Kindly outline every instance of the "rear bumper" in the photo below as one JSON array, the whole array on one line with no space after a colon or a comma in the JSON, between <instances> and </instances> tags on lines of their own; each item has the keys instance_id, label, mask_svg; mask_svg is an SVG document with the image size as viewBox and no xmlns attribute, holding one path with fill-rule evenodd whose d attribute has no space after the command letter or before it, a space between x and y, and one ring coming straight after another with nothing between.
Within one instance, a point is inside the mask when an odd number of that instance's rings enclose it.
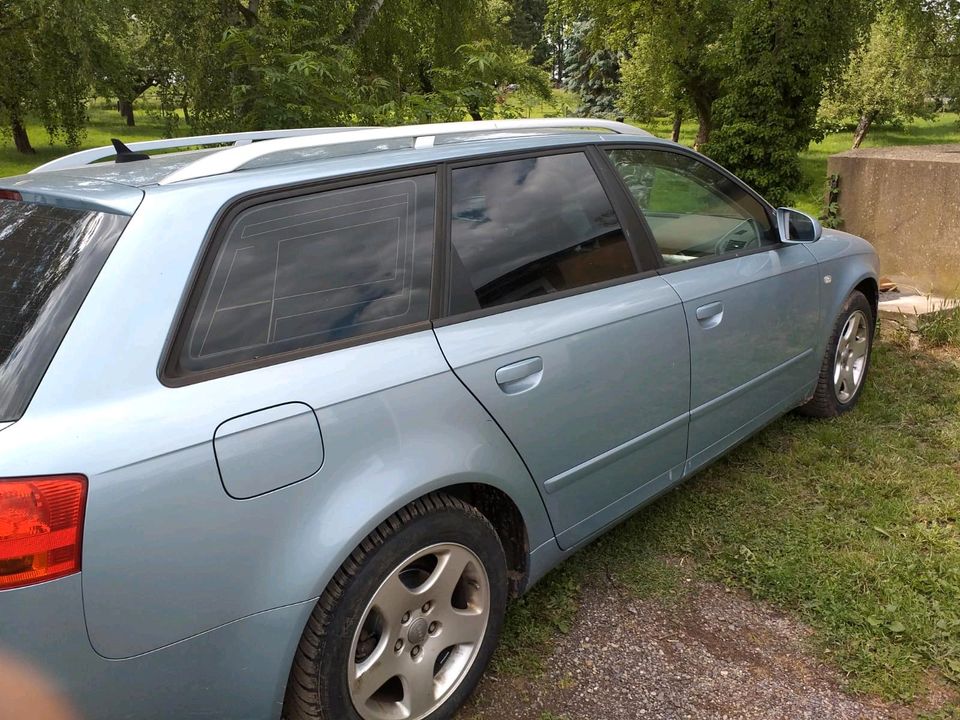
<instances>
[{"instance_id":1,"label":"rear bumper","mask_svg":"<svg viewBox=\"0 0 960 720\"><path fill-rule=\"evenodd\" d=\"M255 614L143 655L123 660L108 660L97 654L90 644L84 624L80 574L36 586L0 592L0 651L32 666L59 687L82 720L184 720L191 718L235 720L275 720L280 717L284 691L290 666L301 632L315 603L310 601Z\"/></svg>"}]
</instances>

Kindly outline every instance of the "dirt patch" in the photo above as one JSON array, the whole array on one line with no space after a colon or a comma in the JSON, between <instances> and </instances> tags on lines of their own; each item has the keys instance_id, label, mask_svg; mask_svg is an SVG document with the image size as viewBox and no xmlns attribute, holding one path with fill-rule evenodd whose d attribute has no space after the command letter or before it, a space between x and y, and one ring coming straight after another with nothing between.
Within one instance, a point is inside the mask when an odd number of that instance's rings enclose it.
<instances>
[{"instance_id":1,"label":"dirt patch","mask_svg":"<svg viewBox=\"0 0 960 720\"><path fill-rule=\"evenodd\" d=\"M933 709L953 698L931 696L917 706L908 707L843 692L841 674L819 661L809 648L810 629L771 607L720 586L687 578L689 591L676 601L653 599L638 601L606 579L584 588L580 610L571 631L554 646L545 675L535 680L487 676L471 704L457 717L461 720L617 720L656 718L666 720L798 720L804 717L819 720L898 720L916 717L918 711Z\"/></svg>"}]
</instances>

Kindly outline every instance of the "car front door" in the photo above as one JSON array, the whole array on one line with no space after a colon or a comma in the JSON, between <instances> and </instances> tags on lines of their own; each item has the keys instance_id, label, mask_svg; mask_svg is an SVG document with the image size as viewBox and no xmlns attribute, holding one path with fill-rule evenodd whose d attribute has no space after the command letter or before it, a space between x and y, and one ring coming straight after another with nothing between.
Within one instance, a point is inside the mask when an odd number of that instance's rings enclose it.
<instances>
[{"instance_id":1,"label":"car front door","mask_svg":"<svg viewBox=\"0 0 960 720\"><path fill-rule=\"evenodd\" d=\"M635 216L622 223L585 152L579 150L455 167L450 172L447 318L436 324L436 336L452 369L512 440L538 485L562 547L572 547L681 477L686 448L689 399L689 348L683 310L676 292L654 270L656 259L651 247L635 243L633 233L643 233ZM625 192L616 186L614 203L630 204Z\"/></svg>"},{"instance_id":2,"label":"car front door","mask_svg":"<svg viewBox=\"0 0 960 720\"><path fill-rule=\"evenodd\" d=\"M819 303L819 274L816 260L806 247L780 243L767 209L758 198L730 176L693 155L681 151L646 148L608 150L608 155L634 198L649 227L664 261L662 275L681 297L689 332L691 356L691 407L687 474L698 468L811 394L820 360L814 353Z\"/></svg>"}]
</instances>

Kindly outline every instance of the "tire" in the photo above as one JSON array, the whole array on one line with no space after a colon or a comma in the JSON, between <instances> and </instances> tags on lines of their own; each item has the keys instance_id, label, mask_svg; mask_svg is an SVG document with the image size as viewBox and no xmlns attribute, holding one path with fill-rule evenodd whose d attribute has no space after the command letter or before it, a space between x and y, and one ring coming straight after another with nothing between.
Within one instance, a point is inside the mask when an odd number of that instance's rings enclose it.
<instances>
[{"instance_id":1,"label":"tire","mask_svg":"<svg viewBox=\"0 0 960 720\"><path fill-rule=\"evenodd\" d=\"M848 296L836 321L822 361L816 388L812 399L798 409L800 413L811 417L824 418L836 417L852 409L858 401L866 382L869 369L875 330L875 320L872 308L866 297L860 291L854 291Z\"/></svg>"},{"instance_id":2,"label":"tire","mask_svg":"<svg viewBox=\"0 0 960 720\"><path fill-rule=\"evenodd\" d=\"M433 493L410 504L386 520L356 548L325 589L308 622L295 655L284 706L285 720L379 720L390 717L412 720L443 720L451 717L475 689L499 640L509 588L505 554L495 530L478 510L448 495Z\"/></svg>"}]
</instances>

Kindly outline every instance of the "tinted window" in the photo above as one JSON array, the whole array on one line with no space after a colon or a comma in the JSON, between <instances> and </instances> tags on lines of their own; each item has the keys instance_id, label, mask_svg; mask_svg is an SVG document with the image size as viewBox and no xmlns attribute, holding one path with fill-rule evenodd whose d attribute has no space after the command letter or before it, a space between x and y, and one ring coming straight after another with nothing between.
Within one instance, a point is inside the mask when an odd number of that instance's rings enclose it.
<instances>
[{"instance_id":1,"label":"tinted window","mask_svg":"<svg viewBox=\"0 0 960 720\"><path fill-rule=\"evenodd\" d=\"M633 150L619 149L608 152L635 199L649 226L667 264L678 264L702 258L756 248L776 242L772 237L770 220L763 206L742 187L726 176L693 157L677 153L653 150Z\"/></svg>"},{"instance_id":2,"label":"tinted window","mask_svg":"<svg viewBox=\"0 0 960 720\"><path fill-rule=\"evenodd\" d=\"M613 209L585 154L571 153L481 165L453 170L452 205L452 285L451 312L462 312L504 304L636 274L638 269Z\"/></svg>"},{"instance_id":3,"label":"tinted window","mask_svg":"<svg viewBox=\"0 0 960 720\"><path fill-rule=\"evenodd\" d=\"M0 421L17 419L21 415L102 265L127 221L127 217L97 212L63 208L31 203L0 200Z\"/></svg>"},{"instance_id":4,"label":"tinted window","mask_svg":"<svg viewBox=\"0 0 960 720\"><path fill-rule=\"evenodd\" d=\"M180 371L199 371L274 354L355 338L361 335L393 329L428 320L433 241L435 180L432 175L355 187L267 203L241 212L229 225L215 257L200 298L199 309L189 325L180 360Z\"/></svg>"}]
</instances>

